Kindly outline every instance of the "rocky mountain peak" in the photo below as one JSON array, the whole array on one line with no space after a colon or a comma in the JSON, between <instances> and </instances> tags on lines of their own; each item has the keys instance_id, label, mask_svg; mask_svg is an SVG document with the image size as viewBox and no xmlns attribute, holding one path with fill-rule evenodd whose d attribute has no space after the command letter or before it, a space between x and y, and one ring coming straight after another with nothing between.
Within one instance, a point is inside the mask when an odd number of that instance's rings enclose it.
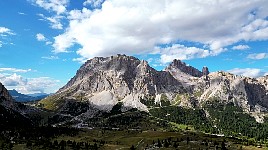
<instances>
[{"instance_id":1,"label":"rocky mountain peak","mask_svg":"<svg viewBox=\"0 0 268 150\"><path fill-rule=\"evenodd\" d=\"M202 72L195 68L186 64L186 63L181 61L181 60L174 59L172 63L164 69L167 71L173 70L173 69L177 70L176 69L180 70L180 71L195 77L200 77L204 75L208 75L209 73L208 69L207 67L203 67Z\"/></svg>"},{"instance_id":2,"label":"rocky mountain peak","mask_svg":"<svg viewBox=\"0 0 268 150\"><path fill-rule=\"evenodd\" d=\"M183 88L180 82L175 79L169 72L163 71L158 71L150 67L147 61L138 59L134 57L130 56L122 55L115 55L117 56L103 57L96 57L87 61L84 65L82 65L73 78L53 96L52 96L54 100L56 96L59 101L61 97L68 97L76 100L78 96L81 99L86 99L94 104L94 105L101 106L101 109L109 110L119 101L123 101L124 106L138 108L146 110L146 106L141 103L140 100L143 96L147 96L156 97L157 94L165 93L169 91L182 92ZM44 100L52 99L51 97Z\"/></svg>"}]
</instances>

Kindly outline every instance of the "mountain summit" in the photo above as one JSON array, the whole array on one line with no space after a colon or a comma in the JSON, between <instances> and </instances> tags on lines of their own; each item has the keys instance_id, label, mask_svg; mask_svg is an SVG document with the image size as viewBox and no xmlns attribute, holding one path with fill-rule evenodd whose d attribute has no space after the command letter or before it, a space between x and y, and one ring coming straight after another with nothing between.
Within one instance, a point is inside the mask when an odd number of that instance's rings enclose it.
<instances>
[{"instance_id":1,"label":"mountain summit","mask_svg":"<svg viewBox=\"0 0 268 150\"><path fill-rule=\"evenodd\" d=\"M202 72L195 68L191 66L186 65L186 63L179 61L181 60L174 59L172 63L164 69L166 70L170 70L175 69L181 70L180 71L195 77L200 77L204 75L205 75L205 76L209 74L208 68L207 67L203 67Z\"/></svg>"},{"instance_id":2,"label":"mountain summit","mask_svg":"<svg viewBox=\"0 0 268 150\"><path fill-rule=\"evenodd\" d=\"M201 108L209 101L216 101L220 103L233 103L252 115L261 123L263 117L260 113L268 110L268 82L267 77L263 77L257 79L234 75L223 71L210 73L207 67L203 67L202 71L187 65L179 60L175 60L163 71L158 71L149 66L147 62L131 56L121 55L117 55L104 58L98 57L91 59L81 66L74 77L63 87L53 95L46 98L39 103L48 109L58 110L64 107L69 100L88 102L98 109L104 111L110 111L114 106L120 102L125 110L136 108L144 111L148 111L148 107L146 103L150 102L161 105L166 102L174 105L192 108L196 107Z\"/></svg>"},{"instance_id":3,"label":"mountain summit","mask_svg":"<svg viewBox=\"0 0 268 150\"><path fill-rule=\"evenodd\" d=\"M139 101L141 98L150 97L155 97L156 101L159 101L162 93L167 93L170 97L174 97L174 93L183 93L185 91L181 83L174 78L169 72L163 71L157 71L149 66L147 62L143 60L139 60L135 57L123 55L113 56L104 58L100 57L96 57L88 61L80 68L72 79L54 95L43 100L44 105L48 103L50 107L55 109L58 105L50 105L50 104L65 98L71 99L86 100L91 102L95 105L104 110L111 110L112 107L119 102L123 102L125 108L136 108L147 111L147 107Z\"/></svg>"}]
</instances>

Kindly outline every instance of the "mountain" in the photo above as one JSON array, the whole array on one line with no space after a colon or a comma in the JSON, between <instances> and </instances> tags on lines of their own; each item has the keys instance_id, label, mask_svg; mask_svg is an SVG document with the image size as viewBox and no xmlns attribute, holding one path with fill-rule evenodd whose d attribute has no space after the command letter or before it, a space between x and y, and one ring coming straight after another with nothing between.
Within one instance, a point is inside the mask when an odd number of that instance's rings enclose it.
<instances>
[{"instance_id":1,"label":"mountain","mask_svg":"<svg viewBox=\"0 0 268 150\"><path fill-rule=\"evenodd\" d=\"M86 102L97 110L108 112L118 103L122 103L122 111L126 111L132 108L136 108L143 111L148 112L150 107L147 104L158 104L161 106L167 104L189 108L198 108L203 109L205 105L211 102L227 104L231 103L240 108L245 112L255 117L258 122L263 122L265 116L268 108L268 77L252 78L234 75L223 71L209 73L209 69L205 66L201 71L178 60L174 60L170 65L166 67L164 71L158 71L149 66L147 62L131 56L122 55L118 55L104 58L99 56L89 60L81 66L74 77L64 86L54 94L42 100L39 104L48 109L61 111L68 106L70 101L82 102ZM96 111L90 113L93 115Z\"/></svg>"},{"instance_id":2,"label":"mountain","mask_svg":"<svg viewBox=\"0 0 268 150\"><path fill-rule=\"evenodd\" d=\"M75 76L63 87L53 95L46 98L39 103L45 104L45 108L52 109L60 108L64 103L64 99L72 99L89 101L100 109L109 111L116 104L120 101L123 102L124 109L133 108L137 108L146 111L147 107L139 101L140 99L145 97L150 98L155 97L156 101L160 101L161 93L166 93L168 96L173 97L175 93L183 93L185 91L181 83L176 80L171 74L165 71L157 71L149 66L146 61L141 61L134 57L123 55L118 55L105 58L97 57L87 61L77 72Z\"/></svg>"},{"instance_id":3,"label":"mountain","mask_svg":"<svg viewBox=\"0 0 268 150\"><path fill-rule=\"evenodd\" d=\"M43 93L34 93L32 94L26 94L29 96L33 97L37 97L41 99L45 98L46 97L50 95L51 94ZM43 98L42 98L42 97L43 97Z\"/></svg>"},{"instance_id":4,"label":"mountain","mask_svg":"<svg viewBox=\"0 0 268 150\"><path fill-rule=\"evenodd\" d=\"M12 97L14 99L19 102L22 102L33 101L42 99L48 96L50 94L42 93L29 94L25 95L27 94L22 94L17 91L14 89L12 90L8 90L8 91Z\"/></svg>"},{"instance_id":5,"label":"mountain","mask_svg":"<svg viewBox=\"0 0 268 150\"><path fill-rule=\"evenodd\" d=\"M29 119L23 115L22 116L21 112L17 110L19 110L20 105L16 103L15 102L12 98L7 89L0 83L0 124L0 131L10 130L22 128L31 127L32 125L30 119Z\"/></svg>"},{"instance_id":6,"label":"mountain","mask_svg":"<svg viewBox=\"0 0 268 150\"><path fill-rule=\"evenodd\" d=\"M266 146L260 143L268 138L268 115L267 111L268 107L268 76L257 78L251 78L232 74L224 71L210 72L207 67L203 67L201 71L178 60L175 60L162 71L158 71L149 66L147 62L131 56L121 55L108 57L96 57L89 60L80 67L74 77L64 86L54 94L32 104L45 110L49 108L49 111L42 111L35 113L33 118L38 119L39 125L48 125L54 129L61 130L62 126L71 129L84 128L76 137L74 134L64 136L53 139L59 141L63 139L75 139L84 137L85 141L91 143L99 143L96 141L102 141L96 146L103 147L109 147L106 149L125 148L134 145L143 145L143 149L154 149L164 146L171 149L169 141L177 141L182 149L186 149L192 147L206 149L226 149L225 145L227 144L229 149L238 149L245 148L252 149L252 145ZM185 137L176 137L176 139L170 139L171 134L183 134ZM49 141L57 144L46 144L55 148L59 143L55 141ZM127 146L123 146L126 142L125 138L132 142ZM109 140L108 144L103 144L103 140ZM218 139L218 141L211 142L212 139ZM220 148L218 142L222 143ZM160 134L166 134L161 137Z\"/></svg>"},{"instance_id":7,"label":"mountain","mask_svg":"<svg viewBox=\"0 0 268 150\"><path fill-rule=\"evenodd\" d=\"M187 74L191 76L198 77L202 77L204 74L205 76L209 74L208 68L207 67L203 67L202 72L195 68L191 66L186 65L186 63L179 61L181 60L174 59L172 63L164 69L167 71L169 71L169 69L172 73L172 70L176 70L181 72L182 73L178 73L178 72L172 75L177 75L183 73Z\"/></svg>"}]
</instances>

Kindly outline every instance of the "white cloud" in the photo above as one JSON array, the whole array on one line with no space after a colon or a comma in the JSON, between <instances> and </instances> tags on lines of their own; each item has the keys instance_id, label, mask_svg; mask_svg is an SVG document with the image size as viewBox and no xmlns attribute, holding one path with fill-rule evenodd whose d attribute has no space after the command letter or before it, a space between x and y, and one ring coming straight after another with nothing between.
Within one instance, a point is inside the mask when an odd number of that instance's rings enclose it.
<instances>
[{"instance_id":1,"label":"white cloud","mask_svg":"<svg viewBox=\"0 0 268 150\"><path fill-rule=\"evenodd\" d=\"M161 62L164 64L170 62L172 62L174 59L187 60L195 58L203 58L208 56L211 55L210 51L208 50L198 48L194 47L186 47L183 45L176 44L169 47L157 47L156 49L161 55Z\"/></svg>"},{"instance_id":2,"label":"white cloud","mask_svg":"<svg viewBox=\"0 0 268 150\"><path fill-rule=\"evenodd\" d=\"M38 41L42 41L45 42L46 45L50 45L53 43L47 39L43 34L39 33L37 35L36 33L36 38Z\"/></svg>"},{"instance_id":3,"label":"white cloud","mask_svg":"<svg viewBox=\"0 0 268 150\"><path fill-rule=\"evenodd\" d=\"M10 31L10 29L4 27L0 27L0 34L6 33Z\"/></svg>"},{"instance_id":4,"label":"white cloud","mask_svg":"<svg viewBox=\"0 0 268 150\"><path fill-rule=\"evenodd\" d=\"M2 39L1 38L5 39L2 37L5 37L11 35L15 35L15 33L10 29L5 27L1 27L0 25L0 48L5 44L8 44L6 43L2 41L1 42Z\"/></svg>"},{"instance_id":5,"label":"white cloud","mask_svg":"<svg viewBox=\"0 0 268 150\"><path fill-rule=\"evenodd\" d=\"M132 54L152 53L158 45L173 44L185 41L196 42L204 45L208 50L195 48L190 51L187 47L182 58L189 59L201 56L205 57L211 55L216 55L226 51L225 47L236 43L240 41L268 40L268 21L264 19L268 16L265 5L268 7L268 1L264 0L248 1L243 3L239 0L211 1L189 0L157 0L138 0L134 1L118 0L103 1L101 8L90 11L83 11L75 10L69 14L69 24L64 33L54 38L54 52L65 52L71 47L76 44L81 45L81 49L77 50L77 54L80 55L82 60L96 56L105 56L119 53ZM99 1L93 1L89 0L87 3L92 4ZM170 58L163 58L164 61ZM176 55L180 57L183 55ZM192 53L198 53L195 55Z\"/></svg>"},{"instance_id":6,"label":"white cloud","mask_svg":"<svg viewBox=\"0 0 268 150\"><path fill-rule=\"evenodd\" d=\"M18 75L15 73L14 74L7 76L1 76L0 81L1 82L6 86L12 86L25 85L27 82L27 80L22 78L22 76Z\"/></svg>"},{"instance_id":7,"label":"white cloud","mask_svg":"<svg viewBox=\"0 0 268 150\"><path fill-rule=\"evenodd\" d=\"M0 25L0 36L14 35L15 35L14 31L13 33L11 29L5 27L1 27Z\"/></svg>"},{"instance_id":8,"label":"white cloud","mask_svg":"<svg viewBox=\"0 0 268 150\"><path fill-rule=\"evenodd\" d=\"M55 48L54 52L57 53L67 52L67 48L72 47L70 46L74 45L74 40L71 35L67 34L63 34L59 35L55 37L54 36L55 42L53 43L53 47ZM81 34L83 34L82 32Z\"/></svg>"},{"instance_id":9,"label":"white cloud","mask_svg":"<svg viewBox=\"0 0 268 150\"><path fill-rule=\"evenodd\" d=\"M241 75L248 77L252 77L254 78L258 77L263 76L268 73L263 72L261 69L251 68L239 69L241 68L235 68L231 70L226 71L232 73L232 74Z\"/></svg>"},{"instance_id":10,"label":"white cloud","mask_svg":"<svg viewBox=\"0 0 268 150\"><path fill-rule=\"evenodd\" d=\"M63 15L67 13L67 7L69 3L69 0L32 0L33 3L46 10L50 12L54 12L53 16L49 17L43 16L45 15L41 14L38 15L42 17L42 21L43 20L49 21L52 29L63 29L63 24L62 26L61 20L63 19Z\"/></svg>"},{"instance_id":11,"label":"white cloud","mask_svg":"<svg viewBox=\"0 0 268 150\"><path fill-rule=\"evenodd\" d=\"M81 9L83 10L76 10L78 9L72 10L70 11L68 16L67 18L71 20L75 20L80 21L83 19L89 18L92 12L92 11L86 8Z\"/></svg>"},{"instance_id":12,"label":"white cloud","mask_svg":"<svg viewBox=\"0 0 268 150\"><path fill-rule=\"evenodd\" d=\"M252 59L259 60L263 59L268 58L268 54L266 53L256 53L252 54L249 54L247 57L247 58Z\"/></svg>"},{"instance_id":13,"label":"white cloud","mask_svg":"<svg viewBox=\"0 0 268 150\"><path fill-rule=\"evenodd\" d=\"M59 80L56 80L48 77L30 78L25 78L20 75L16 74L17 73L11 74L1 74L0 72L0 82L4 84L7 89L15 89L21 93L29 94L30 93L44 92L49 93L54 92L59 88L58 86Z\"/></svg>"},{"instance_id":14,"label":"white cloud","mask_svg":"<svg viewBox=\"0 0 268 150\"><path fill-rule=\"evenodd\" d=\"M19 15L26 15L26 14L22 12L18 12Z\"/></svg>"},{"instance_id":15,"label":"white cloud","mask_svg":"<svg viewBox=\"0 0 268 150\"><path fill-rule=\"evenodd\" d=\"M59 57L57 56L45 56L40 58L44 59L53 60L59 59Z\"/></svg>"},{"instance_id":16,"label":"white cloud","mask_svg":"<svg viewBox=\"0 0 268 150\"><path fill-rule=\"evenodd\" d=\"M36 39L39 41L46 41L46 39L44 35L40 33L36 34Z\"/></svg>"},{"instance_id":17,"label":"white cloud","mask_svg":"<svg viewBox=\"0 0 268 150\"><path fill-rule=\"evenodd\" d=\"M9 72L20 73L24 73L32 71L32 69L24 69L10 68L0 68L0 72Z\"/></svg>"},{"instance_id":18,"label":"white cloud","mask_svg":"<svg viewBox=\"0 0 268 150\"><path fill-rule=\"evenodd\" d=\"M238 46L233 46L232 49L235 50L245 50L251 48L247 45L236 45Z\"/></svg>"},{"instance_id":19,"label":"white cloud","mask_svg":"<svg viewBox=\"0 0 268 150\"><path fill-rule=\"evenodd\" d=\"M99 6L105 1L103 0L87 0L82 4L85 5L83 6L90 5L95 8L97 7L101 7Z\"/></svg>"},{"instance_id":20,"label":"white cloud","mask_svg":"<svg viewBox=\"0 0 268 150\"><path fill-rule=\"evenodd\" d=\"M47 90L52 88L56 86L56 85L61 81L57 80L47 77L40 77L38 78L29 78L27 84L24 86L19 87L18 89L23 93L34 93L39 92L43 93L46 92L50 93L51 92L55 92L53 91L47 91Z\"/></svg>"},{"instance_id":21,"label":"white cloud","mask_svg":"<svg viewBox=\"0 0 268 150\"><path fill-rule=\"evenodd\" d=\"M51 23L51 28L54 29L63 29L63 26L61 22L62 16L52 16L54 17L49 17L45 18Z\"/></svg>"},{"instance_id":22,"label":"white cloud","mask_svg":"<svg viewBox=\"0 0 268 150\"><path fill-rule=\"evenodd\" d=\"M46 45L51 45L53 43L50 41L46 41Z\"/></svg>"},{"instance_id":23,"label":"white cloud","mask_svg":"<svg viewBox=\"0 0 268 150\"><path fill-rule=\"evenodd\" d=\"M46 10L55 12L57 15L65 13L67 11L66 8L69 3L69 0L32 0L34 3L40 7L41 7Z\"/></svg>"},{"instance_id":24,"label":"white cloud","mask_svg":"<svg viewBox=\"0 0 268 150\"><path fill-rule=\"evenodd\" d=\"M42 14L38 14L38 17L39 15L42 19L39 20L48 21L50 23L50 27L53 29L63 29L63 24L62 26L61 20L63 17L64 16L56 15L51 17L47 17Z\"/></svg>"}]
</instances>

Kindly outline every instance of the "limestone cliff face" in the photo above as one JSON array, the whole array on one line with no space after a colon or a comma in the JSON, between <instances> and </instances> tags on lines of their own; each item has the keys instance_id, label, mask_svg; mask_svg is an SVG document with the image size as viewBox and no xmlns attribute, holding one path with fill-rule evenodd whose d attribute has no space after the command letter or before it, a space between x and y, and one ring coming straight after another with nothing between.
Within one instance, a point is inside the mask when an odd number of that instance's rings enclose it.
<instances>
[{"instance_id":1,"label":"limestone cliff face","mask_svg":"<svg viewBox=\"0 0 268 150\"><path fill-rule=\"evenodd\" d=\"M245 111L249 112L254 111L266 111L266 108L268 108L268 100L267 79L261 78L257 79L240 76L235 75L220 71L222 72L215 72L208 75L208 80L203 79L205 78L200 78L195 88L196 91L200 91L202 93L198 100L203 101L215 98L225 102L232 102L236 105L242 107ZM260 107L264 109L260 110Z\"/></svg>"},{"instance_id":2,"label":"limestone cliff face","mask_svg":"<svg viewBox=\"0 0 268 150\"><path fill-rule=\"evenodd\" d=\"M172 63L164 69L167 71L174 70L178 69L176 70L179 70L184 73L194 77L200 77L204 75L208 75L209 73L208 69L207 67L203 67L202 72L195 68L191 66L186 65L186 63L179 61L181 60L174 59Z\"/></svg>"},{"instance_id":3,"label":"limestone cliff face","mask_svg":"<svg viewBox=\"0 0 268 150\"><path fill-rule=\"evenodd\" d=\"M153 95L158 92L162 93L161 92L167 88L175 88L180 86L180 83L173 78L169 73L165 72L159 72L154 69L150 67L146 61L141 61L134 57L122 55L118 55L105 58L99 57L94 58L86 62L77 72L75 77L71 79L71 81L67 83L67 85L60 89L57 93L60 93L67 90L67 89L74 88L91 93L106 91L110 91L114 94L120 99L132 93L142 93L146 95ZM77 90L72 91L77 93Z\"/></svg>"},{"instance_id":4,"label":"limestone cliff face","mask_svg":"<svg viewBox=\"0 0 268 150\"><path fill-rule=\"evenodd\" d=\"M162 93L166 93L170 97L174 97L174 94L184 92L182 84L172 76L169 72L163 71L157 71L149 66L146 61L141 61L134 57L123 55L116 55L118 56L105 57L107 58L97 57L89 60L83 65L81 67L73 78L53 96L48 98L47 99L65 97L72 99L79 99L89 101L101 109L106 110L110 110L117 102L122 101L125 107L131 107L138 108L142 110L147 110L147 107L140 102L140 98L149 97L154 97Z\"/></svg>"},{"instance_id":5,"label":"limestone cliff face","mask_svg":"<svg viewBox=\"0 0 268 150\"><path fill-rule=\"evenodd\" d=\"M257 78L259 79L245 77L231 74L226 72L221 71L219 72L214 72L205 77L205 76L199 78L194 86L193 94L198 103L200 107L207 101L211 101L216 100L222 103L229 103L231 102L240 107L246 112L251 114L255 117L257 121L262 122L263 120L263 113L268 111L268 94L267 81L268 83L267 77Z\"/></svg>"}]
</instances>

